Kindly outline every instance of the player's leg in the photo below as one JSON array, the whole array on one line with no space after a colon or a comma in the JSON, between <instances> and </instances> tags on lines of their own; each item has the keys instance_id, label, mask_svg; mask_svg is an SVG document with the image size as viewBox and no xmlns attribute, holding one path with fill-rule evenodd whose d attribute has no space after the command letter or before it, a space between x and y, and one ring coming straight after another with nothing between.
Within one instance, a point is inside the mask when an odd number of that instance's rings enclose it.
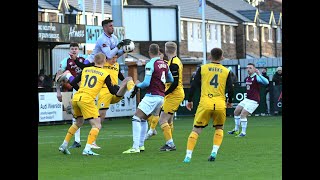
<instances>
[{"instance_id":1,"label":"player's leg","mask_svg":"<svg viewBox=\"0 0 320 180\"><path fill-rule=\"evenodd\" d=\"M242 137L246 136L247 125L248 123L247 119L248 115L253 113L259 105L256 101L251 100L247 100L247 102L245 106L243 108L240 115L241 131L241 133L237 136L235 137Z\"/></svg>"},{"instance_id":2,"label":"player's leg","mask_svg":"<svg viewBox=\"0 0 320 180\"><path fill-rule=\"evenodd\" d=\"M60 82L59 83L65 80L70 81L68 82L72 82L75 77L73 76L69 70L64 71L62 74L57 74L56 77L56 82Z\"/></svg>"},{"instance_id":3,"label":"player's leg","mask_svg":"<svg viewBox=\"0 0 320 180\"><path fill-rule=\"evenodd\" d=\"M213 137L213 147L210 155L208 159L208 161L213 161L215 160L218 153L219 148L221 145L223 140L224 134L223 130L223 126L225 122L226 118L226 111L225 109L223 110L217 110L213 111L213 127L215 127L215 131Z\"/></svg>"},{"instance_id":4,"label":"player's leg","mask_svg":"<svg viewBox=\"0 0 320 180\"><path fill-rule=\"evenodd\" d=\"M158 123L160 117L158 116L160 115L152 115L148 118L148 122L150 122L149 125L150 123L150 127L145 137L145 141L146 140L157 134L156 127Z\"/></svg>"},{"instance_id":5,"label":"player's leg","mask_svg":"<svg viewBox=\"0 0 320 180\"><path fill-rule=\"evenodd\" d=\"M235 126L233 130L229 131L228 130L228 134L233 134L237 135L239 134L240 120L240 115L242 110L245 105L246 101L244 100L240 102L236 107L234 111L234 118Z\"/></svg>"},{"instance_id":6,"label":"player's leg","mask_svg":"<svg viewBox=\"0 0 320 180\"><path fill-rule=\"evenodd\" d=\"M133 141L133 147L123 152L123 153L127 154L128 153L139 153L140 151L139 146L141 145L141 141L145 142L144 141L144 137L146 133L142 134L143 128L147 129L147 124L146 120L148 117L153 111L157 106L159 101L159 97L151 96L145 96L141 101L138 106L134 116L132 118L132 125ZM142 123L141 122L146 124L140 124ZM142 136L142 141L141 139Z\"/></svg>"},{"instance_id":7,"label":"player's leg","mask_svg":"<svg viewBox=\"0 0 320 180\"><path fill-rule=\"evenodd\" d=\"M91 150L92 146L92 143L95 142L99 134L101 127L101 121L99 115L98 109L93 99L92 101L88 102L79 102L79 106L83 115L84 120L89 120L90 123L92 127L88 135L87 141L84 149L82 153L84 155L99 155Z\"/></svg>"},{"instance_id":8,"label":"player's leg","mask_svg":"<svg viewBox=\"0 0 320 180\"><path fill-rule=\"evenodd\" d=\"M69 142L72 137L79 128L83 125L83 121L82 114L79 107L78 108L77 102L73 101L72 104L74 113L74 117L77 119L75 124L72 124L69 128L67 133L63 142L59 148L59 152L60 151L65 154L70 154L70 153L67 148Z\"/></svg>"},{"instance_id":9,"label":"player's leg","mask_svg":"<svg viewBox=\"0 0 320 180\"><path fill-rule=\"evenodd\" d=\"M74 135L75 139L75 140L72 146L68 147L71 148L79 148L81 147L80 132L80 127L75 133ZM70 101L71 106L72 108L72 98L74 94L76 91L74 88L72 94ZM73 117L72 119L73 123L76 123L76 119ZM72 112L73 114L73 109Z\"/></svg>"},{"instance_id":10,"label":"player's leg","mask_svg":"<svg viewBox=\"0 0 320 180\"><path fill-rule=\"evenodd\" d=\"M127 77L121 82L120 87L117 93L116 92L116 96L123 97L125 94L129 86L131 89L135 86L134 85L132 78L133 77ZM132 84L132 82L133 83L133 87Z\"/></svg>"},{"instance_id":11,"label":"player's leg","mask_svg":"<svg viewBox=\"0 0 320 180\"><path fill-rule=\"evenodd\" d=\"M169 151L176 150L176 147L174 143L173 138L171 127L173 126L173 119L174 113L178 110L180 103L183 101L184 97L184 96L183 92L178 94L182 94L183 95L174 94L170 94L165 97L162 111L160 117L159 123L164 135L165 141L166 141L165 145L160 148L160 151ZM171 126L169 125L170 123L171 125Z\"/></svg>"},{"instance_id":12,"label":"player's leg","mask_svg":"<svg viewBox=\"0 0 320 180\"><path fill-rule=\"evenodd\" d=\"M155 117L160 114L161 107L163 104L163 97L156 97L155 96L154 101L152 104L153 110L148 116L152 116L151 115ZM143 151L145 150L144 143L146 139L146 134L148 127L148 125L146 121L141 121L141 127L140 140L139 147L140 151L143 150Z\"/></svg>"},{"instance_id":13,"label":"player's leg","mask_svg":"<svg viewBox=\"0 0 320 180\"><path fill-rule=\"evenodd\" d=\"M97 105L96 105L99 110L99 112L101 124L104 122L106 115L106 113L108 109L113 95L109 93L108 94L107 88L102 88L99 93L97 97ZM96 141L95 140L92 144L92 148L95 149L100 149L101 147L97 145Z\"/></svg>"},{"instance_id":14,"label":"player's leg","mask_svg":"<svg viewBox=\"0 0 320 180\"><path fill-rule=\"evenodd\" d=\"M199 136L203 129L204 128L208 125L208 122L211 116L209 110L205 110L201 104L200 103L197 109L193 124L193 128L190 134L189 135L187 143L187 148L185 158L183 162L188 163L191 161L193 151L195 147Z\"/></svg>"}]
</instances>

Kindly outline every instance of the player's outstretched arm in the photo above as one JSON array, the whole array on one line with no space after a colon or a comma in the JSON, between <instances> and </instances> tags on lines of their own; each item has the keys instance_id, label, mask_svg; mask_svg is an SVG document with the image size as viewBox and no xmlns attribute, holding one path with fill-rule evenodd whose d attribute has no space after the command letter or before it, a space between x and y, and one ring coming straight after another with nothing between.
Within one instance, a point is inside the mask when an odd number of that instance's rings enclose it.
<instances>
[{"instance_id":1,"label":"player's outstretched arm","mask_svg":"<svg viewBox=\"0 0 320 180\"><path fill-rule=\"evenodd\" d=\"M110 93L114 95L118 92L119 88L119 86L117 85L112 85L112 84L111 80L110 75L108 75L105 80L105 82L108 88Z\"/></svg>"},{"instance_id":2,"label":"player's outstretched arm","mask_svg":"<svg viewBox=\"0 0 320 180\"><path fill-rule=\"evenodd\" d=\"M94 66L94 63L89 63L85 64L80 62L78 58L75 60L74 61L75 63L79 68L84 69L86 67Z\"/></svg>"},{"instance_id":3,"label":"player's outstretched arm","mask_svg":"<svg viewBox=\"0 0 320 180\"><path fill-rule=\"evenodd\" d=\"M79 88L79 87L78 83L82 80L81 79L82 72L70 82L70 84L77 92Z\"/></svg>"}]
</instances>

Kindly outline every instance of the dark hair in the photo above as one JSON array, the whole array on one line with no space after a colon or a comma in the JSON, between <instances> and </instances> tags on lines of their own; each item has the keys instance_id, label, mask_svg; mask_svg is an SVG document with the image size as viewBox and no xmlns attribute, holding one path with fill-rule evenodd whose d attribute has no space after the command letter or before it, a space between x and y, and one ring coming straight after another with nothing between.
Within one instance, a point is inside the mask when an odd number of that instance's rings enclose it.
<instances>
[{"instance_id":1,"label":"dark hair","mask_svg":"<svg viewBox=\"0 0 320 180\"><path fill-rule=\"evenodd\" d=\"M218 48L213 48L211 51L211 56L213 60L219 60L222 56L223 52L222 49Z\"/></svg>"},{"instance_id":2,"label":"dark hair","mask_svg":"<svg viewBox=\"0 0 320 180\"><path fill-rule=\"evenodd\" d=\"M252 63L248 63L247 65L252 65L254 67L256 66Z\"/></svg>"},{"instance_id":3,"label":"dark hair","mask_svg":"<svg viewBox=\"0 0 320 180\"><path fill-rule=\"evenodd\" d=\"M149 52L153 55L158 55L159 51L159 45L157 44L151 44L149 47Z\"/></svg>"},{"instance_id":4,"label":"dark hair","mask_svg":"<svg viewBox=\"0 0 320 180\"><path fill-rule=\"evenodd\" d=\"M79 47L79 44L75 42L71 42L69 48L72 47Z\"/></svg>"},{"instance_id":5,"label":"dark hair","mask_svg":"<svg viewBox=\"0 0 320 180\"><path fill-rule=\"evenodd\" d=\"M109 19L105 20L102 21L102 26L103 26L109 23L113 22L113 20Z\"/></svg>"}]
</instances>

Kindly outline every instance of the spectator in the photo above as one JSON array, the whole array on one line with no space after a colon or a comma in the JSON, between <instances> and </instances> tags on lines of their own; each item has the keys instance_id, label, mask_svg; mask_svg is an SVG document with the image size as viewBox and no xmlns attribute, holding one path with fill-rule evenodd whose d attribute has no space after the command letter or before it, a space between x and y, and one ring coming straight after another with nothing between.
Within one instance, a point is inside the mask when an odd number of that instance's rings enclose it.
<instances>
[{"instance_id":1,"label":"spectator","mask_svg":"<svg viewBox=\"0 0 320 180\"><path fill-rule=\"evenodd\" d=\"M51 91L52 83L52 82L49 76L45 75L45 73L44 69L41 69L39 74L38 77L38 88L43 88L44 93L45 92L49 92Z\"/></svg>"},{"instance_id":2,"label":"spectator","mask_svg":"<svg viewBox=\"0 0 320 180\"><path fill-rule=\"evenodd\" d=\"M229 71L230 69L230 73L231 77L233 86L238 86L238 79L236 74L232 71L232 67L228 67Z\"/></svg>"},{"instance_id":3,"label":"spectator","mask_svg":"<svg viewBox=\"0 0 320 180\"><path fill-rule=\"evenodd\" d=\"M272 80L274 83L274 85L282 85L282 67L278 67L276 72L273 76Z\"/></svg>"},{"instance_id":4,"label":"spectator","mask_svg":"<svg viewBox=\"0 0 320 180\"><path fill-rule=\"evenodd\" d=\"M270 88L269 89L270 83L267 85L265 85L266 89L266 114L269 115L270 113L270 92L269 94ZM267 68L263 68L261 72L262 72L262 76L265 77L269 82L270 80L270 79L268 75L267 74Z\"/></svg>"},{"instance_id":5,"label":"spectator","mask_svg":"<svg viewBox=\"0 0 320 180\"><path fill-rule=\"evenodd\" d=\"M200 63L199 66L198 64L194 72L192 72L190 79L190 87L192 83L192 81L193 81L197 71L201 65Z\"/></svg>"}]
</instances>

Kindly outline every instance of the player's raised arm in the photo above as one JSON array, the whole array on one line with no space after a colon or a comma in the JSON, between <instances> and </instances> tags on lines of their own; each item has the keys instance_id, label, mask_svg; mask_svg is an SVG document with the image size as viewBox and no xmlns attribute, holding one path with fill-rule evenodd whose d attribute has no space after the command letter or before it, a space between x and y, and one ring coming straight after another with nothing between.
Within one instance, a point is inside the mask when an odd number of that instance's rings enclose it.
<instances>
[{"instance_id":1,"label":"player's raised arm","mask_svg":"<svg viewBox=\"0 0 320 180\"><path fill-rule=\"evenodd\" d=\"M81 79L82 71L80 74L73 79L70 83L71 86L77 91L78 91L79 87L78 83L82 80Z\"/></svg>"},{"instance_id":2,"label":"player's raised arm","mask_svg":"<svg viewBox=\"0 0 320 180\"><path fill-rule=\"evenodd\" d=\"M143 82L140 83L136 85L139 88L143 88L141 89L148 87L150 84L151 79L153 71L154 71L153 67L153 63L148 62L145 67L145 76Z\"/></svg>"},{"instance_id":3,"label":"player's raised arm","mask_svg":"<svg viewBox=\"0 0 320 180\"><path fill-rule=\"evenodd\" d=\"M260 72L257 68L256 71L255 71L257 75L256 77L258 82L264 85L270 84L269 83L268 79L263 76L262 77L262 73L261 75Z\"/></svg>"},{"instance_id":4,"label":"player's raised arm","mask_svg":"<svg viewBox=\"0 0 320 180\"><path fill-rule=\"evenodd\" d=\"M108 88L110 93L113 95L115 95L119 89L119 86L117 85L112 85L112 84L111 80L110 75L108 75L105 80L105 82Z\"/></svg>"},{"instance_id":5,"label":"player's raised arm","mask_svg":"<svg viewBox=\"0 0 320 180\"><path fill-rule=\"evenodd\" d=\"M125 79L123 74L121 73L121 69L119 65L119 67L118 78L122 81Z\"/></svg>"}]
</instances>

